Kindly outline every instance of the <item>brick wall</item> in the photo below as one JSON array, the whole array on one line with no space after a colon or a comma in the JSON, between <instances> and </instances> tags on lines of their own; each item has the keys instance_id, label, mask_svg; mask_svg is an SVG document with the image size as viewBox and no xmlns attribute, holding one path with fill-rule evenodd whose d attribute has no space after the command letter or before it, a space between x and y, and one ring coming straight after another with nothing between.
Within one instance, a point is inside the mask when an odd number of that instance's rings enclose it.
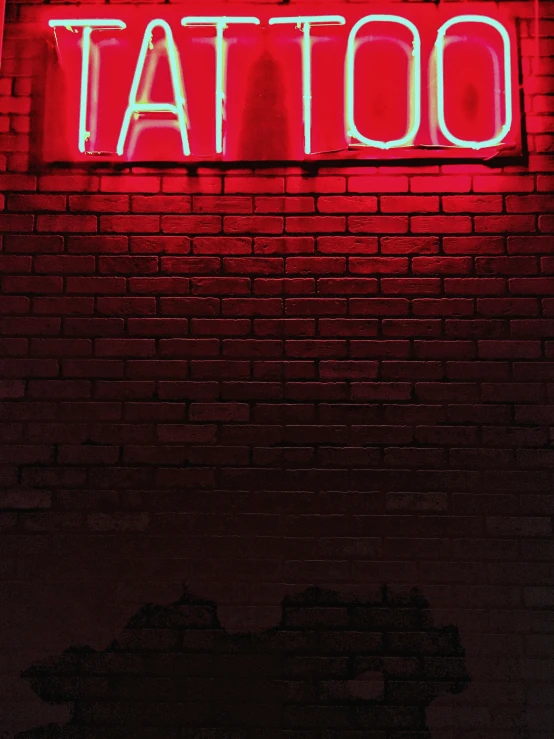
<instances>
[{"instance_id":1,"label":"brick wall","mask_svg":"<svg viewBox=\"0 0 554 739\"><path fill-rule=\"evenodd\" d=\"M470 682L462 694L439 695L416 728L392 724L375 737L423 738L426 725L434 739L548 739L554 724L553 440L554 410L554 123L554 14L543 2L538 66L531 3L514 3L520 23L527 156L509 166L457 165L260 170L129 171L40 168L29 161L34 48L18 18L32 19L41 3L8 2L8 20L0 80L0 336L0 553L0 728L7 736L54 721L67 722L70 709L43 703L19 673L77 643L104 650L145 602L163 604L178 599L185 581L196 593L217 603L218 618L227 630L265 630L280 622L282 600L310 587L329 587L349 598L368 598L385 585L398 595L420 588L436 623L457 627ZM385 642L384 654L423 659L422 623L405 623L400 648ZM400 690L391 700L401 716L411 699ZM321 719L326 739L346 735ZM339 687L326 701L341 703Z\"/></svg>"}]
</instances>

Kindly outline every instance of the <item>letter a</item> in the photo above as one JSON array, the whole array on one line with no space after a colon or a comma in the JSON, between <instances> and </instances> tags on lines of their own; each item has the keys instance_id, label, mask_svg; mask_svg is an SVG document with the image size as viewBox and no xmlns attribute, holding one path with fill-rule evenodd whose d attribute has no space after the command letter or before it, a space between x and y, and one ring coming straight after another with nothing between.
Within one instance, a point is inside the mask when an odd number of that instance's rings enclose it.
<instances>
[{"instance_id":1,"label":"letter a","mask_svg":"<svg viewBox=\"0 0 554 739\"><path fill-rule=\"evenodd\" d=\"M178 54L171 29L168 23L161 19L154 19L146 27L141 47L129 96L129 103L125 113L117 146L117 155L123 156L132 116L150 113L167 113L172 114L176 117L181 137L183 154L190 157L190 147L188 138L186 105L181 68ZM173 92L173 102L155 103L139 101L139 88L143 75L148 50L152 48L153 31L157 28L163 29L165 37L165 50L168 56Z\"/></svg>"}]
</instances>

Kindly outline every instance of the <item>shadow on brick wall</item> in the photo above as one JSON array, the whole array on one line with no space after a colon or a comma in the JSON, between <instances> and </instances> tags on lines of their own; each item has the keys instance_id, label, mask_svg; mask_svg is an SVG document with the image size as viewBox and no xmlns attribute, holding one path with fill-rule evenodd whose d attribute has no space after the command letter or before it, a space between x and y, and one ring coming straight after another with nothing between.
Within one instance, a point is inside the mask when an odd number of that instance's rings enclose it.
<instances>
[{"instance_id":1,"label":"shadow on brick wall","mask_svg":"<svg viewBox=\"0 0 554 739\"><path fill-rule=\"evenodd\" d=\"M283 739L425 739L431 736L426 723L426 709L439 694L462 692L469 683L457 627L434 627L427 602L417 591L397 596L386 587L370 602L314 587L283 600L280 624L271 629L254 633L227 632L221 625L216 604L185 593L179 601L165 606L145 605L130 620L119 637L102 652L86 646L70 648L60 656L32 665L22 675L42 699L53 704L68 703L72 718L65 726L53 724L18 734L18 739Z\"/></svg>"}]
</instances>

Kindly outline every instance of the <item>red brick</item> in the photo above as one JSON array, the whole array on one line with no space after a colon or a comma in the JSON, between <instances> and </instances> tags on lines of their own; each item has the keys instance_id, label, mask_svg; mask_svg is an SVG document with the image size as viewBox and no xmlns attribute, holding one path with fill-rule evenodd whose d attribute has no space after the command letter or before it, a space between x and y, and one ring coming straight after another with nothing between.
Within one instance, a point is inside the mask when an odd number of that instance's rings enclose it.
<instances>
[{"instance_id":1,"label":"red brick","mask_svg":"<svg viewBox=\"0 0 554 739\"><path fill-rule=\"evenodd\" d=\"M98 229L97 217L92 215L65 215L38 215L36 219L37 222L36 226L38 232L87 233L95 233Z\"/></svg>"},{"instance_id":2,"label":"red brick","mask_svg":"<svg viewBox=\"0 0 554 739\"><path fill-rule=\"evenodd\" d=\"M473 342L467 341L425 341L417 340L414 342L415 356L419 358L432 359L473 359L476 355L476 349Z\"/></svg>"},{"instance_id":3,"label":"red brick","mask_svg":"<svg viewBox=\"0 0 554 739\"><path fill-rule=\"evenodd\" d=\"M503 237L499 236L492 237L478 236L467 236L463 237L445 237L443 240L443 247L445 254L501 254L505 252L505 241Z\"/></svg>"},{"instance_id":4,"label":"red brick","mask_svg":"<svg viewBox=\"0 0 554 739\"><path fill-rule=\"evenodd\" d=\"M97 299L97 310L100 315L113 315L117 316L124 315L153 315L156 311L156 298L152 297L101 297Z\"/></svg>"},{"instance_id":5,"label":"red brick","mask_svg":"<svg viewBox=\"0 0 554 739\"><path fill-rule=\"evenodd\" d=\"M102 256L98 258L98 270L100 274L122 275L151 274L157 272L158 268L158 261L156 257L117 256L113 257L106 257Z\"/></svg>"},{"instance_id":6,"label":"red brick","mask_svg":"<svg viewBox=\"0 0 554 739\"><path fill-rule=\"evenodd\" d=\"M285 312L287 316L292 316L296 315L309 316L315 315L319 316L336 315L343 315L347 313L347 303L346 299L338 298L317 298L311 297L309 298L287 298L285 301Z\"/></svg>"},{"instance_id":7,"label":"red brick","mask_svg":"<svg viewBox=\"0 0 554 739\"><path fill-rule=\"evenodd\" d=\"M61 322L59 318L54 318L30 317L8 317L0 318L0 334L8 336L16 336L18 335L27 336L56 335L60 332Z\"/></svg>"},{"instance_id":8,"label":"red brick","mask_svg":"<svg viewBox=\"0 0 554 739\"><path fill-rule=\"evenodd\" d=\"M129 240L130 252L138 254L188 254L191 249L191 239L184 236L161 236L157 235L151 236L136 236L132 235Z\"/></svg>"},{"instance_id":9,"label":"red brick","mask_svg":"<svg viewBox=\"0 0 554 739\"><path fill-rule=\"evenodd\" d=\"M147 196L137 195L131 196L131 211L138 214L157 213L176 213L178 214L191 212L191 198L187 196L151 195Z\"/></svg>"},{"instance_id":10,"label":"red brick","mask_svg":"<svg viewBox=\"0 0 554 739\"><path fill-rule=\"evenodd\" d=\"M35 176L24 174L0 173L0 191L5 192L11 191L16 192L33 191L37 189L37 181Z\"/></svg>"},{"instance_id":11,"label":"red brick","mask_svg":"<svg viewBox=\"0 0 554 739\"><path fill-rule=\"evenodd\" d=\"M92 355L92 342L87 339L72 339L58 338L38 339L31 339L30 350L31 356L54 357L80 357Z\"/></svg>"},{"instance_id":12,"label":"red brick","mask_svg":"<svg viewBox=\"0 0 554 739\"><path fill-rule=\"evenodd\" d=\"M40 273L51 274L85 274L94 272L95 268L95 260L93 256L80 256L64 255L56 256L44 255L35 257L35 271Z\"/></svg>"},{"instance_id":13,"label":"red brick","mask_svg":"<svg viewBox=\"0 0 554 739\"><path fill-rule=\"evenodd\" d=\"M0 254L0 274L4 274L4 275L12 273L17 274L31 273L32 261L31 256L19 256L3 254Z\"/></svg>"},{"instance_id":14,"label":"red brick","mask_svg":"<svg viewBox=\"0 0 554 739\"><path fill-rule=\"evenodd\" d=\"M282 196L283 197L269 196L265 197L261 196L254 199L254 212L257 214L281 213L285 214L296 213L315 213L315 201L313 197L296 197L292 196L288 197ZM251 204L249 200L250 210L244 210L244 212L252 212Z\"/></svg>"},{"instance_id":15,"label":"red brick","mask_svg":"<svg viewBox=\"0 0 554 739\"><path fill-rule=\"evenodd\" d=\"M547 277L523 277L510 279L508 283L510 292L517 295L554 295L554 281Z\"/></svg>"},{"instance_id":16,"label":"red brick","mask_svg":"<svg viewBox=\"0 0 554 739\"><path fill-rule=\"evenodd\" d=\"M93 318L66 318L64 321L64 334L70 336L87 336L91 337L100 336L115 336L123 334L124 327L124 323L122 319Z\"/></svg>"},{"instance_id":17,"label":"red brick","mask_svg":"<svg viewBox=\"0 0 554 739\"><path fill-rule=\"evenodd\" d=\"M353 233L407 233L408 229L408 216L350 216L348 219L348 230Z\"/></svg>"},{"instance_id":18,"label":"red brick","mask_svg":"<svg viewBox=\"0 0 554 739\"><path fill-rule=\"evenodd\" d=\"M132 359L127 362L127 375L130 379L142 381L147 380L177 380L186 379L188 375L188 365L187 361L183 361L171 359L164 360L156 359Z\"/></svg>"},{"instance_id":19,"label":"red brick","mask_svg":"<svg viewBox=\"0 0 554 739\"><path fill-rule=\"evenodd\" d=\"M312 337L315 333L315 320L295 318L289 319L254 319L254 334L265 337L290 336Z\"/></svg>"},{"instance_id":20,"label":"red brick","mask_svg":"<svg viewBox=\"0 0 554 739\"><path fill-rule=\"evenodd\" d=\"M434 256L432 257L414 257L412 260L412 270L414 274L443 275L448 275L471 274L473 266L471 257L440 257Z\"/></svg>"},{"instance_id":21,"label":"red brick","mask_svg":"<svg viewBox=\"0 0 554 739\"><path fill-rule=\"evenodd\" d=\"M511 233L535 231L535 216L521 215L492 215L490 216L475 216L474 221L474 228L477 233Z\"/></svg>"},{"instance_id":22,"label":"red brick","mask_svg":"<svg viewBox=\"0 0 554 739\"><path fill-rule=\"evenodd\" d=\"M321 277L318 282L318 290L321 295L360 295L377 293L378 289L378 281L365 278L325 278ZM353 310L351 302L350 307L351 311Z\"/></svg>"},{"instance_id":23,"label":"red brick","mask_svg":"<svg viewBox=\"0 0 554 739\"><path fill-rule=\"evenodd\" d=\"M100 180L100 189L102 192L115 193L123 192L124 193L155 193L160 191L160 178L156 176L151 176L123 175L119 174L116 176L103 176Z\"/></svg>"},{"instance_id":24,"label":"red brick","mask_svg":"<svg viewBox=\"0 0 554 739\"><path fill-rule=\"evenodd\" d=\"M475 295L479 296L486 295L502 295L506 293L506 283L504 279L500 278L472 278L467 277L463 278L445 278L444 285L445 294L449 295L453 294L464 295Z\"/></svg>"},{"instance_id":25,"label":"red brick","mask_svg":"<svg viewBox=\"0 0 554 739\"><path fill-rule=\"evenodd\" d=\"M336 337L353 337L376 336L378 332L378 321L369 319L332 319L320 318L319 323L320 335L323 337L329 336Z\"/></svg>"},{"instance_id":26,"label":"red brick","mask_svg":"<svg viewBox=\"0 0 554 739\"><path fill-rule=\"evenodd\" d=\"M478 195L462 195L458 196L444 196L442 199L442 207L445 213L466 213L470 214L479 213L501 213L503 209L503 198L499 195L480 196Z\"/></svg>"},{"instance_id":27,"label":"red brick","mask_svg":"<svg viewBox=\"0 0 554 739\"><path fill-rule=\"evenodd\" d=\"M129 211L129 195L88 195L70 195L68 199L69 207L69 211L100 213L125 213Z\"/></svg>"},{"instance_id":28,"label":"red brick","mask_svg":"<svg viewBox=\"0 0 554 739\"><path fill-rule=\"evenodd\" d=\"M10 235L8 234L3 236L4 242L4 248L7 253L26 253L31 254L54 253L58 253L63 251L63 239L61 236L33 235L28 234L24 235Z\"/></svg>"},{"instance_id":29,"label":"red brick","mask_svg":"<svg viewBox=\"0 0 554 739\"><path fill-rule=\"evenodd\" d=\"M383 213L430 213L439 212L439 200L438 196L420 196L406 195L398 196L384 195L380 197L380 211Z\"/></svg>"},{"instance_id":30,"label":"red brick","mask_svg":"<svg viewBox=\"0 0 554 739\"><path fill-rule=\"evenodd\" d=\"M239 177L233 176L229 176L224 179L224 193L241 193L254 194L263 193L280 194L284 192L284 178L272 176L265 177L257 176Z\"/></svg>"},{"instance_id":31,"label":"red brick","mask_svg":"<svg viewBox=\"0 0 554 739\"><path fill-rule=\"evenodd\" d=\"M286 236L288 237L274 238L259 237L254 239L254 252L261 254L291 254L314 253L315 241L313 236L298 237Z\"/></svg>"},{"instance_id":32,"label":"red brick","mask_svg":"<svg viewBox=\"0 0 554 739\"><path fill-rule=\"evenodd\" d=\"M538 261L533 257L476 257L475 262L476 274L503 275L536 275L538 272Z\"/></svg>"},{"instance_id":33,"label":"red brick","mask_svg":"<svg viewBox=\"0 0 554 739\"><path fill-rule=\"evenodd\" d=\"M136 339L108 338L104 339L100 338L95 340L94 349L94 353L96 357L147 357L154 356L156 349L154 339Z\"/></svg>"},{"instance_id":34,"label":"red brick","mask_svg":"<svg viewBox=\"0 0 554 739\"><path fill-rule=\"evenodd\" d=\"M479 298L477 301L477 310L480 315L492 317L495 316L505 317L518 316L531 316L538 315L540 310L538 300L534 298Z\"/></svg>"},{"instance_id":35,"label":"red brick","mask_svg":"<svg viewBox=\"0 0 554 739\"><path fill-rule=\"evenodd\" d=\"M462 361L446 361L446 376L448 380L465 381L505 381L510 379L510 368L508 362L488 361L478 361L474 360Z\"/></svg>"},{"instance_id":36,"label":"red brick","mask_svg":"<svg viewBox=\"0 0 554 739\"><path fill-rule=\"evenodd\" d=\"M377 198L369 196L322 196L317 199L317 208L320 213L369 213L377 211Z\"/></svg>"},{"instance_id":37,"label":"red brick","mask_svg":"<svg viewBox=\"0 0 554 739\"><path fill-rule=\"evenodd\" d=\"M343 274L346 270L346 259L343 257L320 257L308 256L306 257L289 257L286 261L286 270L287 274L301 274L305 275L316 274Z\"/></svg>"},{"instance_id":38,"label":"red brick","mask_svg":"<svg viewBox=\"0 0 554 739\"><path fill-rule=\"evenodd\" d=\"M480 358L489 359L502 359L541 358L541 346L540 341L509 341L483 340L478 342L479 354Z\"/></svg>"},{"instance_id":39,"label":"red brick","mask_svg":"<svg viewBox=\"0 0 554 739\"><path fill-rule=\"evenodd\" d=\"M252 274L277 275L282 274L284 270L284 264L282 259L278 258L266 258L260 257L250 258L241 257L237 258L223 258L223 271L227 273L243 274L254 275Z\"/></svg>"},{"instance_id":40,"label":"red brick","mask_svg":"<svg viewBox=\"0 0 554 739\"><path fill-rule=\"evenodd\" d=\"M100 231L104 233L157 233L160 229L160 217L156 215L101 215L99 219L100 227ZM172 218L172 216L162 217L162 225L165 218Z\"/></svg>"},{"instance_id":41,"label":"red brick","mask_svg":"<svg viewBox=\"0 0 554 739\"><path fill-rule=\"evenodd\" d=\"M129 334L135 336L143 336L147 337L154 336L180 336L188 333L188 323L187 319L177 318L128 318L127 323Z\"/></svg>"},{"instance_id":42,"label":"red brick","mask_svg":"<svg viewBox=\"0 0 554 739\"><path fill-rule=\"evenodd\" d=\"M97 359L73 359L69 360L65 360L62 365L62 373L63 377L72 378L119 378L123 377L124 366L122 361L117 360Z\"/></svg>"},{"instance_id":43,"label":"red brick","mask_svg":"<svg viewBox=\"0 0 554 739\"><path fill-rule=\"evenodd\" d=\"M443 174L439 177L433 176L414 176L410 178L410 190L414 193L438 193L449 192L460 193L469 192L471 185L471 177L459 175L453 176L447 176Z\"/></svg>"},{"instance_id":44,"label":"red brick","mask_svg":"<svg viewBox=\"0 0 554 739\"><path fill-rule=\"evenodd\" d=\"M534 188L534 180L533 176L503 175L488 175L486 176L475 176L473 182L473 188L475 192L489 192L494 193L505 192L509 193L516 192L532 192Z\"/></svg>"},{"instance_id":45,"label":"red brick","mask_svg":"<svg viewBox=\"0 0 554 739\"><path fill-rule=\"evenodd\" d=\"M217 298L207 297L174 298L162 297L160 300L160 313L162 316L167 315L177 316L218 315L220 312L220 303Z\"/></svg>"},{"instance_id":46,"label":"red brick","mask_svg":"<svg viewBox=\"0 0 554 739\"><path fill-rule=\"evenodd\" d=\"M184 193L193 194L217 194L222 192L222 181L221 177L213 176L204 176L191 175L189 176L167 176L162 179L162 191L165 193L176 193L180 194Z\"/></svg>"},{"instance_id":47,"label":"red brick","mask_svg":"<svg viewBox=\"0 0 554 739\"><path fill-rule=\"evenodd\" d=\"M408 337L419 336L436 337L440 335L441 329L441 324L440 320L432 319L383 319L382 324L383 335L387 337Z\"/></svg>"},{"instance_id":48,"label":"red brick","mask_svg":"<svg viewBox=\"0 0 554 739\"><path fill-rule=\"evenodd\" d=\"M407 258L383 257L351 257L349 260L349 271L354 274L404 274L408 272L409 263Z\"/></svg>"},{"instance_id":49,"label":"red brick","mask_svg":"<svg viewBox=\"0 0 554 739\"><path fill-rule=\"evenodd\" d=\"M482 400L486 402L507 402L530 403L539 403L544 401L544 387L537 383L515 383L483 383L481 390Z\"/></svg>"},{"instance_id":50,"label":"red brick","mask_svg":"<svg viewBox=\"0 0 554 739\"><path fill-rule=\"evenodd\" d=\"M538 219L539 230L544 233L554 233L554 215L540 215Z\"/></svg>"},{"instance_id":51,"label":"red brick","mask_svg":"<svg viewBox=\"0 0 554 739\"><path fill-rule=\"evenodd\" d=\"M68 237L67 242L68 251L71 253L90 254L101 253L110 254L128 252L128 237L124 235L114 236L103 236L72 237ZM49 237L53 239L59 237Z\"/></svg>"},{"instance_id":52,"label":"red brick","mask_svg":"<svg viewBox=\"0 0 554 739\"><path fill-rule=\"evenodd\" d=\"M192 198L192 208L195 213L225 214L229 213L234 214L251 214L253 209L251 197L224 196L218 195L199 195ZM272 203L275 198L268 198Z\"/></svg>"},{"instance_id":53,"label":"red brick","mask_svg":"<svg viewBox=\"0 0 554 739\"><path fill-rule=\"evenodd\" d=\"M36 297L33 301L33 309L36 314L68 316L73 315L92 315L94 311L94 297L69 297L61 296L59 297Z\"/></svg>"},{"instance_id":54,"label":"red brick","mask_svg":"<svg viewBox=\"0 0 554 739\"><path fill-rule=\"evenodd\" d=\"M5 214L0 214L0 233L6 234L12 232L27 232L33 230L34 220L33 215Z\"/></svg>"},{"instance_id":55,"label":"red brick","mask_svg":"<svg viewBox=\"0 0 554 739\"><path fill-rule=\"evenodd\" d=\"M439 241L438 237L382 237L380 240L382 254L434 254L439 252Z\"/></svg>"},{"instance_id":56,"label":"red brick","mask_svg":"<svg viewBox=\"0 0 554 739\"><path fill-rule=\"evenodd\" d=\"M133 294L154 295L181 295L189 293L190 283L189 279L177 277L157 277L150 276L146 277L136 277L128 279L128 291Z\"/></svg>"},{"instance_id":57,"label":"red brick","mask_svg":"<svg viewBox=\"0 0 554 739\"><path fill-rule=\"evenodd\" d=\"M94 192L98 190L99 181L97 177L85 175L71 174L66 172L62 174L53 174L41 176L38 182L38 189L42 191L51 192Z\"/></svg>"},{"instance_id":58,"label":"red brick","mask_svg":"<svg viewBox=\"0 0 554 739\"><path fill-rule=\"evenodd\" d=\"M66 211L66 197L63 195L25 194L23 195L9 195L7 202L7 211L24 212L57 211Z\"/></svg>"},{"instance_id":59,"label":"red brick","mask_svg":"<svg viewBox=\"0 0 554 739\"><path fill-rule=\"evenodd\" d=\"M250 290L250 279L245 277L200 277L191 279L191 293L195 295L242 295L249 294Z\"/></svg>"},{"instance_id":60,"label":"red brick","mask_svg":"<svg viewBox=\"0 0 554 739\"><path fill-rule=\"evenodd\" d=\"M373 382L369 383L355 382L351 386L351 398L355 401L405 401L411 399L412 389L410 383L394 382Z\"/></svg>"},{"instance_id":61,"label":"red brick","mask_svg":"<svg viewBox=\"0 0 554 739\"><path fill-rule=\"evenodd\" d=\"M346 179L341 176L321 176L303 177L291 176L286 178L286 192L291 194L312 193L343 193L346 189Z\"/></svg>"},{"instance_id":62,"label":"red brick","mask_svg":"<svg viewBox=\"0 0 554 739\"><path fill-rule=\"evenodd\" d=\"M161 338L159 344L159 357L166 359L176 359L198 357L214 357L219 355L220 351L218 339L180 338L173 338L169 339Z\"/></svg>"},{"instance_id":63,"label":"red brick","mask_svg":"<svg viewBox=\"0 0 554 739\"><path fill-rule=\"evenodd\" d=\"M126 280L122 277L92 276L94 277L68 277L66 280L66 289L68 294L83 295L102 295L107 294L111 295L122 294L126 292Z\"/></svg>"},{"instance_id":64,"label":"red brick","mask_svg":"<svg viewBox=\"0 0 554 739\"><path fill-rule=\"evenodd\" d=\"M410 230L414 233L444 233L448 234L455 233L466 233L472 231L471 220L469 216L450 215L448 216L412 216L410 222Z\"/></svg>"},{"instance_id":65,"label":"red brick","mask_svg":"<svg viewBox=\"0 0 554 739\"><path fill-rule=\"evenodd\" d=\"M279 234L283 233L284 225L284 219L279 216L225 216L223 220L223 229L225 233L269 234Z\"/></svg>"},{"instance_id":66,"label":"red brick","mask_svg":"<svg viewBox=\"0 0 554 739\"><path fill-rule=\"evenodd\" d=\"M282 300L278 298L230 298L222 300L222 311L223 315L249 316L274 316L282 313L283 305Z\"/></svg>"},{"instance_id":67,"label":"red brick","mask_svg":"<svg viewBox=\"0 0 554 739\"><path fill-rule=\"evenodd\" d=\"M329 233L344 232L346 224L346 219L341 216L322 216L288 216L286 219L286 231L289 233L314 233L327 232Z\"/></svg>"},{"instance_id":68,"label":"red brick","mask_svg":"<svg viewBox=\"0 0 554 739\"><path fill-rule=\"evenodd\" d=\"M390 192L408 192L408 178L405 176L384 176L380 175L376 176L353 176L348 176L348 192L357 193L376 193L378 194Z\"/></svg>"},{"instance_id":69,"label":"red brick","mask_svg":"<svg viewBox=\"0 0 554 739\"><path fill-rule=\"evenodd\" d=\"M550 195L506 195L506 209L508 213L537 213L541 214L545 211L552 211L554 208L554 198Z\"/></svg>"},{"instance_id":70,"label":"red brick","mask_svg":"<svg viewBox=\"0 0 554 739\"><path fill-rule=\"evenodd\" d=\"M390 294L401 295L435 295L440 293L441 289L440 278L419 278L405 277L403 278L381 278L381 287L384 295Z\"/></svg>"}]
</instances>

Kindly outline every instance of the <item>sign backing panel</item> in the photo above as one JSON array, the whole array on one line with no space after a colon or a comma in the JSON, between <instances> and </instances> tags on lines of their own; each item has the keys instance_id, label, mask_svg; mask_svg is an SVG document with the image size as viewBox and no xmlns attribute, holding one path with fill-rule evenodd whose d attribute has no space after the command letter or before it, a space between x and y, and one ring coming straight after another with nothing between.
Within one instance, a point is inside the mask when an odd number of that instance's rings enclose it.
<instances>
[{"instance_id":1,"label":"sign backing panel","mask_svg":"<svg viewBox=\"0 0 554 739\"><path fill-rule=\"evenodd\" d=\"M488 159L497 155L513 156L521 153L517 39L514 20L485 5L463 3L439 7L395 5L340 5L312 7L308 5L180 6L68 6L52 9L44 18L44 29L56 42L47 72L42 159L49 161L101 161L121 163L171 162L179 164L209 162L315 162L321 160L379 160L439 157Z\"/></svg>"}]
</instances>

